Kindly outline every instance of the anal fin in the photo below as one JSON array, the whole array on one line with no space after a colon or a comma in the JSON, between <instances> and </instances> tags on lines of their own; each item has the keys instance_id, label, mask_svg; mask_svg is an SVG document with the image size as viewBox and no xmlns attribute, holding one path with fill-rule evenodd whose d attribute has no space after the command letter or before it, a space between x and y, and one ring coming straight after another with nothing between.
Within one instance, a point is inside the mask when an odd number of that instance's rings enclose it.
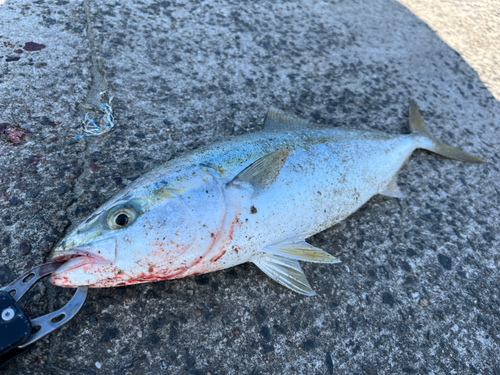
<instances>
[{"instance_id":1,"label":"anal fin","mask_svg":"<svg viewBox=\"0 0 500 375\"><path fill-rule=\"evenodd\" d=\"M393 177L393 179L379 191L379 194L390 197L399 198L403 198L406 196L405 195L401 190L397 184L396 179L397 181L397 175Z\"/></svg>"},{"instance_id":2,"label":"anal fin","mask_svg":"<svg viewBox=\"0 0 500 375\"><path fill-rule=\"evenodd\" d=\"M316 294L312 289L303 272L297 260L295 260L271 254L261 253L251 261L267 275L280 284L298 293L309 296L312 296Z\"/></svg>"}]
</instances>

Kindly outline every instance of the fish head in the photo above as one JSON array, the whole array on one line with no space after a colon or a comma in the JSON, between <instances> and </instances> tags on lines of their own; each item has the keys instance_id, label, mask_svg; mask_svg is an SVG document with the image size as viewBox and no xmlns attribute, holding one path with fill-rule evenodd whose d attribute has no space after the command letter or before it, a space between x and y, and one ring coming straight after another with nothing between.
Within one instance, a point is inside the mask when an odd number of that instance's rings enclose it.
<instances>
[{"instance_id":1,"label":"fish head","mask_svg":"<svg viewBox=\"0 0 500 375\"><path fill-rule=\"evenodd\" d=\"M130 188L111 199L67 235L51 253L52 262L64 263L51 275L51 282L56 285L66 287L88 286L93 287L111 287L172 278L189 263L196 254L190 251L199 242L200 232L210 230L215 224L209 217L213 212L207 212L207 196L214 198L217 192L213 182L208 179L198 179L192 173L189 179L186 178L176 185L182 185L183 189L172 187L172 183L155 183L145 187Z\"/></svg>"}]
</instances>

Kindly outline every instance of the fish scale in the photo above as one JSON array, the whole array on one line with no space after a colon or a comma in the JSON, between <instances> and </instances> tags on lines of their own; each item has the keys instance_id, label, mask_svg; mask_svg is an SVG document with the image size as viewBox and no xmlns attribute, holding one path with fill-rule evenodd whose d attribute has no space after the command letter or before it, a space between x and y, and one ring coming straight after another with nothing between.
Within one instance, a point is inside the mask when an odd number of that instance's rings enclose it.
<instances>
[{"instance_id":1,"label":"fish scale","mask_svg":"<svg viewBox=\"0 0 500 375\"><path fill-rule=\"evenodd\" d=\"M53 262L64 262L50 277L53 284L66 287L111 287L186 277L220 270L251 261L266 274L291 290L306 295L314 294L298 262L339 263L338 258L307 243L305 239L328 228L349 216L376 194L399 198L403 195L396 183L398 172L415 149L421 148L464 162L479 163L483 160L440 142L428 133L416 104L410 107L410 135L392 135L374 131L319 127L275 109L270 109L262 131L238 137L193 151L170 161L139 179L112 198L68 235L56 248L52 255Z\"/></svg>"}]
</instances>

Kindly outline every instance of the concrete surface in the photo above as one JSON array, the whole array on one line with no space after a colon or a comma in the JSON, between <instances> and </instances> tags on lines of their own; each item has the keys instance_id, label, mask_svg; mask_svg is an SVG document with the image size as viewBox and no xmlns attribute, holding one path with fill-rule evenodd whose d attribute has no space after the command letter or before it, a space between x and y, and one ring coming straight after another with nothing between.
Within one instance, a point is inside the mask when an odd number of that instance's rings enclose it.
<instances>
[{"instance_id":1,"label":"concrete surface","mask_svg":"<svg viewBox=\"0 0 500 375\"><path fill-rule=\"evenodd\" d=\"M103 290L92 290L82 312L59 331L40 341L31 352L8 365L5 374L126 374L500 374L500 336L499 203L500 106L467 63L420 20L395 0L307 2L172 1L8 0L0 8L0 113L2 126L0 176L0 286L47 258L50 250L68 229L124 186L169 158L201 145L258 129L270 104L326 126L360 127L395 133L406 132L408 106L416 99L432 132L442 140L487 159L484 165L465 165L418 150L400 174L399 183L408 197L400 200L376 197L344 222L312 238L311 242L343 260L341 265L303 264L317 297L304 298L276 284L251 264L188 279ZM97 94L105 90L113 99L117 130L105 136L76 141L85 112L96 119ZM23 300L32 317L56 308L67 301L71 293L42 282Z\"/></svg>"},{"instance_id":2,"label":"concrete surface","mask_svg":"<svg viewBox=\"0 0 500 375\"><path fill-rule=\"evenodd\" d=\"M480 78L496 99L500 101L500 0L448 0L444 1L426 0L398 0L422 20L428 24L449 46L457 51L471 66L478 74Z\"/></svg>"}]
</instances>

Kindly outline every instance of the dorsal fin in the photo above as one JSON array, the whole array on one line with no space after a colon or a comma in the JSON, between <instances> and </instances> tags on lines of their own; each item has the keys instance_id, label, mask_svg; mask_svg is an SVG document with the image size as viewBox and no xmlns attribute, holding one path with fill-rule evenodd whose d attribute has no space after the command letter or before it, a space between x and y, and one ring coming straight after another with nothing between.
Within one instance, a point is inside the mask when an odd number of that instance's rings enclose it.
<instances>
[{"instance_id":1,"label":"dorsal fin","mask_svg":"<svg viewBox=\"0 0 500 375\"><path fill-rule=\"evenodd\" d=\"M274 107L270 107L266 116L264 123L264 130L281 130L307 128L313 125L309 122L293 115L288 114Z\"/></svg>"}]
</instances>

